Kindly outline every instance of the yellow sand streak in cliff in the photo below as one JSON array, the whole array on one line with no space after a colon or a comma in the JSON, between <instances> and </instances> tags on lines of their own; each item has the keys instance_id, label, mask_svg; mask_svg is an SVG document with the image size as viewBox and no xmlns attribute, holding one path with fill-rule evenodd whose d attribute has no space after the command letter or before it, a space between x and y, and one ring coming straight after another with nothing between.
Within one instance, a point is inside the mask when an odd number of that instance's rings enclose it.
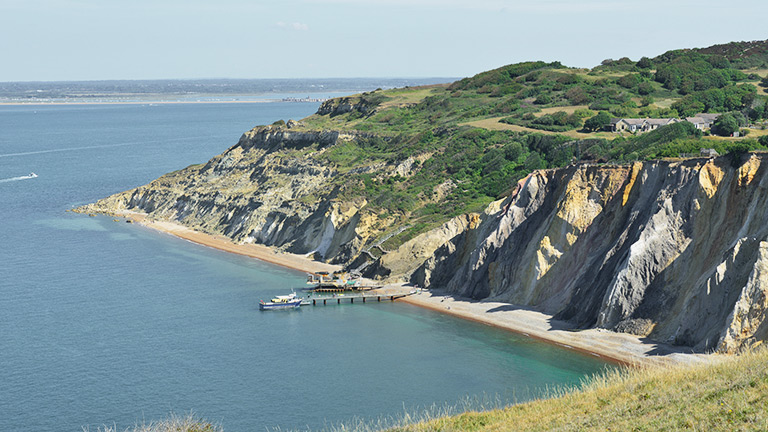
<instances>
[{"instance_id":1,"label":"yellow sand streak in cliff","mask_svg":"<svg viewBox=\"0 0 768 432\"><path fill-rule=\"evenodd\" d=\"M544 276L550 268L560 257L563 253L552 245L549 236L545 236L542 240L538 251L537 252L537 280Z\"/></svg>"},{"instance_id":2,"label":"yellow sand streak in cliff","mask_svg":"<svg viewBox=\"0 0 768 432\"><path fill-rule=\"evenodd\" d=\"M739 186L745 186L750 184L753 180L760 166L760 162L758 158L751 156L749 160L740 167L738 171L738 182Z\"/></svg>"},{"instance_id":3,"label":"yellow sand streak in cliff","mask_svg":"<svg viewBox=\"0 0 768 432\"><path fill-rule=\"evenodd\" d=\"M724 176L724 172L711 161L709 161L703 166L699 172L699 184L702 190L710 200L715 194Z\"/></svg>"},{"instance_id":4,"label":"yellow sand streak in cliff","mask_svg":"<svg viewBox=\"0 0 768 432\"><path fill-rule=\"evenodd\" d=\"M622 206L626 205L629 195L636 180L637 176L642 168L643 164L640 162L635 162L632 167L630 178L628 183L624 190L622 201Z\"/></svg>"}]
</instances>

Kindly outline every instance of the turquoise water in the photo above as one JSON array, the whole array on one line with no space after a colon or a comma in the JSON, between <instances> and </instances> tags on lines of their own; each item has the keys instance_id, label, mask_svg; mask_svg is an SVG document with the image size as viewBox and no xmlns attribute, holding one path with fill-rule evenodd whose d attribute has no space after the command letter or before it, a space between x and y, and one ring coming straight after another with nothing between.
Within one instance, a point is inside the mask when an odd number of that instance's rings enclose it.
<instances>
[{"instance_id":1,"label":"turquoise water","mask_svg":"<svg viewBox=\"0 0 768 432\"><path fill-rule=\"evenodd\" d=\"M190 411L223 425L227 432L271 428L317 428L358 417L373 419L438 403L454 404L466 397L495 395L507 402L523 399L550 385L572 384L604 367L599 360L515 336L507 332L399 303L330 305L287 312L259 312L258 300L303 284L304 274L203 247L138 226L64 212L69 208L145 183L164 173L205 161L234 144L244 130L279 119L302 118L318 108L312 103L255 104L40 106L0 107L0 379L0 431L79 431L105 424L125 428L142 421Z\"/></svg>"}]
</instances>

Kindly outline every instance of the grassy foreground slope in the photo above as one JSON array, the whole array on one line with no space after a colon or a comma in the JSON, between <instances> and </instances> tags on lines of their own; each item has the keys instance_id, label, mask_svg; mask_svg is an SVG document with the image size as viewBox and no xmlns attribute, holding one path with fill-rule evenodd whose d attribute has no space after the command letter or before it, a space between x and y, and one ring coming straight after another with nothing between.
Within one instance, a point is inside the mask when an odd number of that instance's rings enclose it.
<instances>
[{"instance_id":1,"label":"grassy foreground slope","mask_svg":"<svg viewBox=\"0 0 768 432\"><path fill-rule=\"evenodd\" d=\"M711 431L768 430L768 350L762 350L726 359L716 364L693 366L682 365L672 368L624 369L593 380L577 391L562 394L556 398L531 402L488 412L472 412L396 429L400 431L600 431L671 431L686 430Z\"/></svg>"}]
</instances>

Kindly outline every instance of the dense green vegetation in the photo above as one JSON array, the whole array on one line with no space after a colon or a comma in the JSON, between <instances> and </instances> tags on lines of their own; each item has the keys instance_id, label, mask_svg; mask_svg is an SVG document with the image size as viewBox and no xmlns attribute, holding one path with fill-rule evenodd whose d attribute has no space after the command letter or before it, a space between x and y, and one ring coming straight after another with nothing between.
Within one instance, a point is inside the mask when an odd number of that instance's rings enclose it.
<instances>
[{"instance_id":1,"label":"dense green vegetation","mask_svg":"<svg viewBox=\"0 0 768 432\"><path fill-rule=\"evenodd\" d=\"M736 69L733 65L757 65L768 56L768 41L750 45L750 56L736 56L734 49L671 51L655 58L607 60L591 70L568 68L559 63L531 62L509 65L446 85L369 92L325 103L318 113L304 120L304 128L354 131L360 136L315 156L350 174L336 186L341 199L365 198L369 207L383 218L393 217L414 227L394 240L404 240L455 215L480 210L491 201L510 193L518 181L535 169L561 167L577 161L620 162L699 154L701 149L713 148L721 154L766 148L768 144L759 132L742 141L713 140L684 121L638 136L599 133L616 117L686 117L702 112L728 113L713 126L712 133L723 135L746 131L747 124L768 119L768 97L758 91L762 76ZM508 126L488 129L471 126L485 120ZM375 166L399 166L397 173L382 174Z\"/></svg>"}]
</instances>

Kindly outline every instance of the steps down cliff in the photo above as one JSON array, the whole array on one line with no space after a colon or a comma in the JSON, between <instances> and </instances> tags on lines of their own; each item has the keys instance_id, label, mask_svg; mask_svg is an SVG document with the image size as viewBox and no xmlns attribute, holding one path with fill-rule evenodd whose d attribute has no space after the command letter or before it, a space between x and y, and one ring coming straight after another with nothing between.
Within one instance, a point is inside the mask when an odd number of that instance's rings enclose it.
<instances>
[{"instance_id":1,"label":"steps down cliff","mask_svg":"<svg viewBox=\"0 0 768 432\"><path fill-rule=\"evenodd\" d=\"M365 199L349 192L358 186L340 181L349 173L319 157L328 149L358 137L359 132L305 131L266 126L247 131L236 145L208 162L165 175L147 185L114 195L77 210L84 212L119 213L125 211L145 212L152 219L173 221L210 234L224 235L239 243L259 243L362 269L365 276L441 288L460 296L504 302L536 309L584 328L597 327L640 335L656 341L691 347L697 351L732 352L760 344L768 338L768 155L761 154L670 162L658 161L619 166L575 165L556 170L536 171L520 182L511 196L491 204L484 212L459 216L386 252L379 246L393 222L369 210ZM355 167L381 175L401 175L403 163Z\"/></svg>"},{"instance_id":2,"label":"steps down cliff","mask_svg":"<svg viewBox=\"0 0 768 432\"><path fill-rule=\"evenodd\" d=\"M645 336L652 340L690 347L697 351L731 352L761 344L768 336L768 188L768 154L744 155L740 161L728 157L670 162L660 161L621 166L573 166L558 170L535 172L522 182L517 192L483 215L482 222L453 236L409 276L411 280L424 286L444 288L460 296L506 302L534 308L585 328L598 327Z\"/></svg>"}]
</instances>

